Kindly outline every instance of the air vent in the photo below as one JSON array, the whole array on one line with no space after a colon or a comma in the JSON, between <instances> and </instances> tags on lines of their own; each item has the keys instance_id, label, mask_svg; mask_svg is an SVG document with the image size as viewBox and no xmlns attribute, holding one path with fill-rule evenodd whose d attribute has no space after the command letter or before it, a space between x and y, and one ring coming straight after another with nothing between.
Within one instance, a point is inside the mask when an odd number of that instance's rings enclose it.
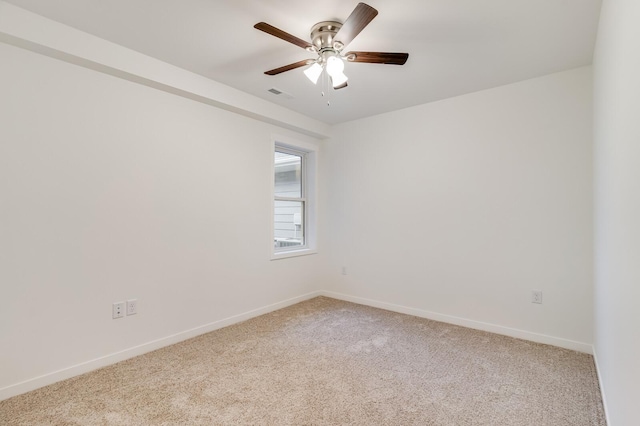
<instances>
[{"instance_id":1,"label":"air vent","mask_svg":"<svg viewBox=\"0 0 640 426\"><path fill-rule=\"evenodd\" d=\"M287 99L293 99L293 96L276 88L267 89L269 90L267 91L277 96Z\"/></svg>"}]
</instances>

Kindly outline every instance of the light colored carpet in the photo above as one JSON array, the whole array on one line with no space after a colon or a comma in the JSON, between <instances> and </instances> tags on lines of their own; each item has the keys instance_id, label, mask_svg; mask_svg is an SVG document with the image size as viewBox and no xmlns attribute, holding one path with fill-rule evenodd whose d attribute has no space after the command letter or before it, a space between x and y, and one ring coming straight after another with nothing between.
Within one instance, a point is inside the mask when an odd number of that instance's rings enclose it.
<instances>
[{"instance_id":1,"label":"light colored carpet","mask_svg":"<svg viewBox=\"0 0 640 426\"><path fill-rule=\"evenodd\" d=\"M7 425L439 425L514 425L605 425L594 363L590 355L326 298L319 297L314 299L56 384L0 402L0 424Z\"/></svg>"}]
</instances>

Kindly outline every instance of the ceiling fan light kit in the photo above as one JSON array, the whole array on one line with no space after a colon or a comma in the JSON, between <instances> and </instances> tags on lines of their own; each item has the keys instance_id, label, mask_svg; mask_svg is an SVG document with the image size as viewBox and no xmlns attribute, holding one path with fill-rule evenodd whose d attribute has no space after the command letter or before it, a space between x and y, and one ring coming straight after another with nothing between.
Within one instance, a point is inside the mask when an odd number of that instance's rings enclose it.
<instances>
[{"instance_id":1,"label":"ceiling fan light kit","mask_svg":"<svg viewBox=\"0 0 640 426\"><path fill-rule=\"evenodd\" d=\"M311 28L310 43L263 22L257 24L253 27L262 31L317 54L317 58L300 61L264 72L268 75L275 75L301 67L311 65L303 71L312 83L316 84L325 69L335 90L347 87L348 78L344 72L344 61L385 64L403 65L409 57L408 53L374 52L350 52L343 54L343 50L377 15L379 11L364 3L359 3L344 23L336 21L323 21L316 24Z\"/></svg>"},{"instance_id":2,"label":"ceiling fan light kit","mask_svg":"<svg viewBox=\"0 0 640 426\"><path fill-rule=\"evenodd\" d=\"M305 68L304 72L307 77L312 83L317 84L317 82L323 70L323 67L316 61L310 66L306 69Z\"/></svg>"}]
</instances>

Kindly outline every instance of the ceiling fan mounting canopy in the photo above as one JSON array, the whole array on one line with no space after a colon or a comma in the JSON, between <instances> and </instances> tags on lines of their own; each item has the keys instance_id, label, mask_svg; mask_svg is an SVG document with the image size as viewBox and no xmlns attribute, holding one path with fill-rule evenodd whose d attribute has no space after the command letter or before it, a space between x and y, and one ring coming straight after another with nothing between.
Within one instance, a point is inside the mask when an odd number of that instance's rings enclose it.
<instances>
[{"instance_id":1,"label":"ceiling fan mounting canopy","mask_svg":"<svg viewBox=\"0 0 640 426\"><path fill-rule=\"evenodd\" d=\"M318 55L316 59L307 59L264 72L268 75L275 75L310 64L314 66L323 65L329 66L329 62L335 62L335 59L341 59L353 62L404 65L408 58L408 53L376 52L348 52L344 55L342 51L377 15L379 11L364 3L359 3L344 23L336 21L320 21L312 27L310 35L311 43L301 39L264 22L254 25L255 28L288 42L294 44ZM346 77L343 73L344 81L334 85L335 89L346 87Z\"/></svg>"},{"instance_id":2,"label":"ceiling fan mounting canopy","mask_svg":"<svg viewBox=\"0 0 640 426\"><path fill-rule=\"evenodd\" d=\"M324 21L316 24L311 28L310 37L313 45L312 49L320 53L328 49L338 51L344 47L341 42L335 41L335 36L342 27L342 23L335 21Z\"/></svg>"}]
</instances>

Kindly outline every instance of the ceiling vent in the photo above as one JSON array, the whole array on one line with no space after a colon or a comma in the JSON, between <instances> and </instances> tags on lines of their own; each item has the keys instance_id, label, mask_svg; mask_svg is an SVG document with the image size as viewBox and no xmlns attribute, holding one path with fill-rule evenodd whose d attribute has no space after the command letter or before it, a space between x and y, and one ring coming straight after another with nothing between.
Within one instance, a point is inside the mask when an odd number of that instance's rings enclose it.
<instances>
[{"instance_id":1,"label":"ceiling vent","mask_svg":"<svg viewBox=\"0 0 640 426\"><path fill-rule=\"evenodd\" d=\"M276 88L267 89L269 90L267 91L277 96L287 99L293 99L293 96Z\"/></svg>"}]
</instances>

